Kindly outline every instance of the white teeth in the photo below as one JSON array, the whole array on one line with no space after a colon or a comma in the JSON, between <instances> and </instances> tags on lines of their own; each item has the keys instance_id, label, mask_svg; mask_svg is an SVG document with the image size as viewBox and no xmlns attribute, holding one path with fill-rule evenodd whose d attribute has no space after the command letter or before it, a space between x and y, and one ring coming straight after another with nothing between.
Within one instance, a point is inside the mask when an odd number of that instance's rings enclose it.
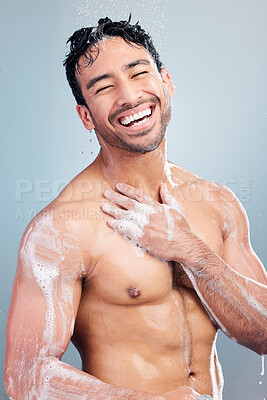
<instances>
[{"instance_id":1,"label":"white teeth","mask_svg":"<svg viewBox=\"0 0 267 400\"><path fill-rule=\"evenodd\" d=\"M144 115L148 115L147 116L151 115L152 112L150 106L149 108L143 111Z\"/></svg>"},{"instance_id":2,"label":"white teeth","mask_svg":"<svg viewBox=\"0 0 267 400\"><path fill-rule=\"evenodd\" d=\"M144 116L148 116L151 115L152 112L150 107L148 107L148 108L138 113L132 115L127 116L120 120L121 124L126 125L130 124L129 123L144 117ZM146 117L145 121L138 121L142 123L148 120ZM137 123L133 125L134 127L135 125L136 127ZM141 124L139 123L137 124L139 125Z\"/></svg>"},{"instance_id":3,"label":"white teeth","mask_svg":"<svg viewBox=\"0 0 267 400\"><path fill-rule=\"evenodd\" d=\"M141 125L147 121L148 121L148 118L145 118L144 120L137 122L136 122L131 126L137 126Z\"/></svg>"}]
</instances>

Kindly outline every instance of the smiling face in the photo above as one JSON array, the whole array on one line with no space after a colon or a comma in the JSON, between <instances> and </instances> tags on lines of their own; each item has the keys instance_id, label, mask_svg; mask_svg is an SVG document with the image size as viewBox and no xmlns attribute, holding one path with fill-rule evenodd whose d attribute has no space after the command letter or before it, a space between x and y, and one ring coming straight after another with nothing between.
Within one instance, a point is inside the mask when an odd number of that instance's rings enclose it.
<instances>
[{"instance_id":1,"label":"smiling face","mask_svg":"<svg viewBox=\"0 0 267 400\"><path fill-rule=\"evenodd\" d=\"M131 46L119 37L112 37L99 42L99 56L94 48L90 52L95 60L92 65L86 66L87 59L80 59L81 71L76 75L89 110L85 106L77 105L77 111L86 129L94 129L101 145L105 141L108 145L132 152L144 153L156 149L162 141L171 115L171 109L170 98L173 94L173 88L168 71L164 67L160 75L152 58L142 46Z\"/></svg>"}]
</instances>

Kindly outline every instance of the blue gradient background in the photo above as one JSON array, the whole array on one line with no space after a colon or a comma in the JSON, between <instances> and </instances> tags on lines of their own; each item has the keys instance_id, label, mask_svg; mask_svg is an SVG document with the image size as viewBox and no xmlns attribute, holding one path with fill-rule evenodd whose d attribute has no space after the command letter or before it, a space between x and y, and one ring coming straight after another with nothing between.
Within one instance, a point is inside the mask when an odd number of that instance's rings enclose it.
<instances>
[{"instance_id":1,"label":"blue gradient background","mask_svg":"<svg viewBox=\"0 0 267 400\"><path fill-rule=\"evenodd\" d=\"M15 0L2 2L0 8L1 50L0 55L1 131L1 158L2 184L1 209L2 221L1 225L0 356L0 399L7 399L3 384L3 377L6 321L15 271L18 246L25 227L33 216L56 196L60 188L95 158L99 149L94 135L85 131L75 111L75 102L66 81L62 64L67 48L64 44L73 31L83 26L94 25L100 17L110 16L115 19L125 19L132 11L134 23L138 19L142 26L150 32L165 64L170 70L176 91L173 101L173 115L168 131L168 155L170 160L204 178L227 184L240 198L249 216L251 227L251 239L254 250L266 265L266 197L267 89L267 0L212 1L208 0L149 0L145 3L140 1L62 1ZM261 378L261 358L251 351L236 344L220 333L218 340L219 357L223 367L225 381L224 400L263 400L267 392L266 374ZM71 344L63 360L80 368L79 356ZM19 187L22 180L29 191L20 196Z\"/></svg>"}]
</instances>

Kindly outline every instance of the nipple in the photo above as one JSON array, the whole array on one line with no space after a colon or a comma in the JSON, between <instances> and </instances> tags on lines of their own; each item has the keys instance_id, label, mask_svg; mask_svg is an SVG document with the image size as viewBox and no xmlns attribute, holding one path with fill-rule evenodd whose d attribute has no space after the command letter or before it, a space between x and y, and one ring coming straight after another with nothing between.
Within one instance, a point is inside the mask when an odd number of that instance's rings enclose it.
<instances>
[{"instance_id":1,"label":"nipple","mask_svg":"<svg viewBox=\"0 0 267 400\"><path fill-rule=\"evenodd\" d=\"M126 290L128 294L131 298L138 298L141 294L141 293L140 289L134 286L131 286L126 289Z\"/></svg>"}]
</instances>

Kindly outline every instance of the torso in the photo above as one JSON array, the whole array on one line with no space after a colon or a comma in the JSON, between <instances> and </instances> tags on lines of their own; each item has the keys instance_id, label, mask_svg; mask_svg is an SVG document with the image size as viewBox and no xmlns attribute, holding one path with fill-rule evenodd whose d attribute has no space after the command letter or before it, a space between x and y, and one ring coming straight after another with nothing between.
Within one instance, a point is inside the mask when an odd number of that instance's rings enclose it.
<instances>
[{"instance_id":1,"label":"torso","mask_svg":"<svg viewBox=\"0 0 267 400\"><path fill-rule=\"evenodd\" d=\"M112 231L106 224L108 217L100 211L100 205L104 200L99 191L95 196L76 206L91 210L92 218L84 218L75 224L79 231L86 261L87 274L83 282L81 299L77 315L73 340L82 357L84 371L106 382L117 386L126 387L156 393L161 393L176 389L179 385L188 385L200 393L207 393L219 400L221 391L220 370L216 355L215 340L217 330L202 305L191 283L179 264L168 263L156 258L133 245L130 241ZM221 256L223 247L221 222L219 211L206 200L201 183L189 179L174 187L173 194L178 200L183 209L192 231L205 241L214 252Z\"/></svg>"}]
</instances>

